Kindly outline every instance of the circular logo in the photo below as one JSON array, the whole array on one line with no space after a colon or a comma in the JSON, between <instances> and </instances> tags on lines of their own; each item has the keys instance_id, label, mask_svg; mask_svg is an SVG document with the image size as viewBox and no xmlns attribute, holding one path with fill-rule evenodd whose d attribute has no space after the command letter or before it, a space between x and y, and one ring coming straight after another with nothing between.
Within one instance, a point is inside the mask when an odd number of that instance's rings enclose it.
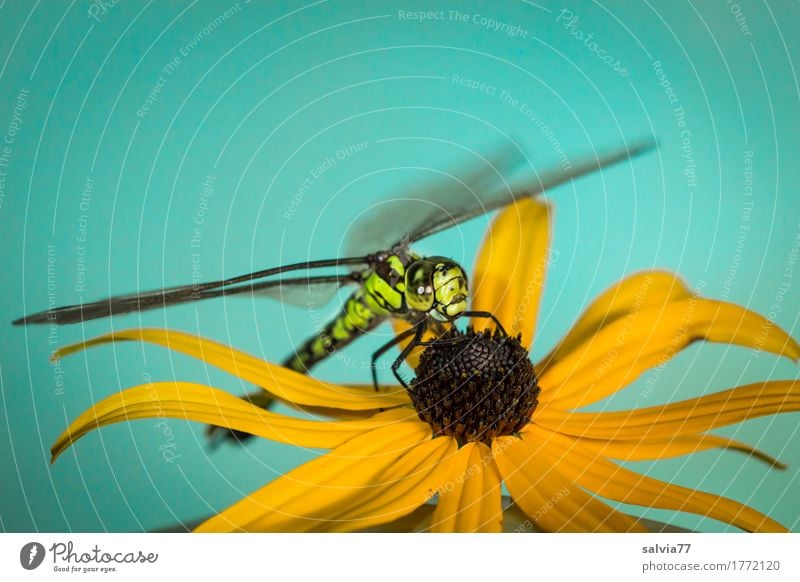
<instances>
[{"instance_id":1,"label":"circular logo","mask_svg":"<svg viewBox=\"0 0 800 582\"><path fill-rule=\"evenodd\" d=\"M29 542L23 546L20 552L20 562L23 568L27 570L32 570L41 565L45 557L45 549L43 545L37 542Z\"/></svg>"}]
</instances>

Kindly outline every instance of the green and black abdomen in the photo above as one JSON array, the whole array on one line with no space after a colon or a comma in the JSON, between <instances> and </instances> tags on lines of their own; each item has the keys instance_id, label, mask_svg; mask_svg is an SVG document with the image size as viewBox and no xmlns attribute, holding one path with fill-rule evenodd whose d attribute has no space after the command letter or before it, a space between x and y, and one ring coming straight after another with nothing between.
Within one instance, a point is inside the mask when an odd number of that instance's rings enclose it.
<instances>
[{"instance_id":1,"label":"green and black abdomen","mask_svg":"<svg viewBox=\"0 0 800 582\"><path fill-rule=\"evenodd\" d=\"M284 362L284 366L299 372L304 373L336 351L344 347L360 336L370 331L385 320L388 312L372 301L370 295L362 289L355 292L346 302L341 313L295 351L297 352Z\"/></svg>"},{"instance_id":2,"label":"green and black abdomen","mask_svg":"<svg viewBox=\"0 0 800 582\"><path fill-rule=\"evenodd\" d=\"M366 275L360 288L351 295L345 303L341 313L321 330L297 349L295 353L284 362L284 366L299 372L304 373L333 353L347 345L357 338L373 329L389 316L406 314L407 310L405 301L403 277L405 266L396 256L391 256L374 270Z\"/></svg>"}]
</instances>

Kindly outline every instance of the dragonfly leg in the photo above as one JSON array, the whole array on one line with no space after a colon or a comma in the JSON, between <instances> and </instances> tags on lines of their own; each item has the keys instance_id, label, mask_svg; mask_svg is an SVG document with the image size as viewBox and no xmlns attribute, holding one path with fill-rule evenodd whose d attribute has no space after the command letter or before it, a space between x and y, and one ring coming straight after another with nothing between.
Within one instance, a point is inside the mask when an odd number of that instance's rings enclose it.
<instances>
[{"instance_id":1,"label":"dragonfly leg","mask_svg":"<svg viewBox=\"0 0 800 582\"><path fill-rule=\"evenodd\" d=\"M426 328L425 323L421 322L409 330L402 335L414 330L414 338L405 347L397 359L393 363L391 367L393 373L400 383L406 390L410 390L410 388L399 373L399 367L414 348L420 345L421 339Z\"/></svg>"},{"instance_id":2,"label":"dragonfly leg","mask_svg":"<svg viewBox=\"0 0 800 582\"><path fill-rule=\"evenodd\" d=\"M378 359L386 352L393 347L407 338L417 333L416 331L417 327L413 327L399 334L390 340L372 354L370 367L375 391L378 391L379 385L377 375L377 368L376 364Z\"/></svg>"},{"instance_id":3,"label":"dragonfly leg","mask_svg":"<svg viewBox=\"0 0 800 582\"><path fill-rule=\"evenodd\" d=\"M491 312L485 311L466 311L461 314L464 316L473 317L488 318L492 320L500 331L504 336L508 336L506 331L498 319Z\"/></svg>"}]
</instances>

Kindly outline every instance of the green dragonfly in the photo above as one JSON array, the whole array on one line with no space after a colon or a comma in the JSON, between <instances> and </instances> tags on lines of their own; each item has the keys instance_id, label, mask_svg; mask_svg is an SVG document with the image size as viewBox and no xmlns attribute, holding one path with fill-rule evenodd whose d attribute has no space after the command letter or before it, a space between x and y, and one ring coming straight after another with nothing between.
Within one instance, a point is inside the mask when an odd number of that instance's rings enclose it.
<instances>
[{"instance_id":1,"label":"green dragonfly","mask_svg":"<svg viewBox=\"0 0 800 582\"><path fill-rule=\"evenodd\" d=\"M346 249L352 256L288 264L222 280L113 297L94 302L51 309L17 319L13 324L72 324L109 316L142 311L213 298L243 294L266 296L283 302L308 308L328 302L346 284L356 287L337 315L292 353L282 364L304 374L332 354L391 318L401 318L412 324L409 329L398 335L374 352L370 364L374 385L378 386L376 361L387 351L404 340L411 338L390 368L402 386L408 387L398 368L414 348L425 343L422 339L427 329L442 334L444 324L465 316L491 318L502 332L502 327L491 313L467 310L468 283L465 271L455 260L442 256L421 256L409 247L414 243L469 220L648 151L656 145L651 141L643 141L599 155L589 156L568 167L544 171L513 187L505 180L528 160L516 147L503 148L471 172L442 173L449 177L411 194L379 205L374 212L355 224L346 242ZM277 277L283 273L346 266L346 271L333 274ZM245 397L258 405L267 406L269 397L262 391Z\"/></svg>"}]
</instances>

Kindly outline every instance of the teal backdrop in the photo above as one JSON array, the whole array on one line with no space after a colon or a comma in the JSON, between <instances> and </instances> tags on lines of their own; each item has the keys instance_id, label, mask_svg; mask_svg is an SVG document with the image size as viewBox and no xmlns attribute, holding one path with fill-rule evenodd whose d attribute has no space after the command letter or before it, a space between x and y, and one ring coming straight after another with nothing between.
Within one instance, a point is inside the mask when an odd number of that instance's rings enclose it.
<instances>
[{"instance_id":1,"label":"teal backdrop","mask_svg":"<svg viewBox=\"0 0 800 582\"><path fill-rule=\"evenodd\" d=\"M170 419L168 436L154 420L119 424L89 435L50 466L49 447L71 419L105 396L142 382L175 379L207 383L238 394L253 389L234 377L168 350L135 344L102 347L50 364L51 349L110 331L136 326L165 327L201 334L277 362L315 329L316 321L304 310L261 299L232 298L59 328L10 326L23 313L122 293L220 278L298 260L336 256L354 217L389 196L411 194L432 172L483 155L497 144L515 142L528 154L531 172L648 136L658 139L658 151L547 193L555 208L554 251L533 356L544 355L596 295L620 277L647 268L673 269L705 296L746 304L800 338L800 192L800 90L797 79L800 5L786 1L566 2L205 2L4 0L0 5L0 213L4 296L0 329L1 522L4 531L142 531L174 526L220 509L318 453L266 442L208 449L201 425ZM653 477L719 493L749 504L800 531L800 415L787 413L720 430L783 459L790 468L777 472L735 453L708 452L655 463L630 463ZM742 348L696 344L597 408L644 407L762 380L798 378L795 363ZM314 371L330 381L368 382L365 362L390 331L383 327ZM470 269L488 221L484 217L422 242L421 252L451 255ZM694 530L729 531L723 524L687 514L624 508ZM336 312L335 303L316 317Z\"/></svg>"}]
</instances>

